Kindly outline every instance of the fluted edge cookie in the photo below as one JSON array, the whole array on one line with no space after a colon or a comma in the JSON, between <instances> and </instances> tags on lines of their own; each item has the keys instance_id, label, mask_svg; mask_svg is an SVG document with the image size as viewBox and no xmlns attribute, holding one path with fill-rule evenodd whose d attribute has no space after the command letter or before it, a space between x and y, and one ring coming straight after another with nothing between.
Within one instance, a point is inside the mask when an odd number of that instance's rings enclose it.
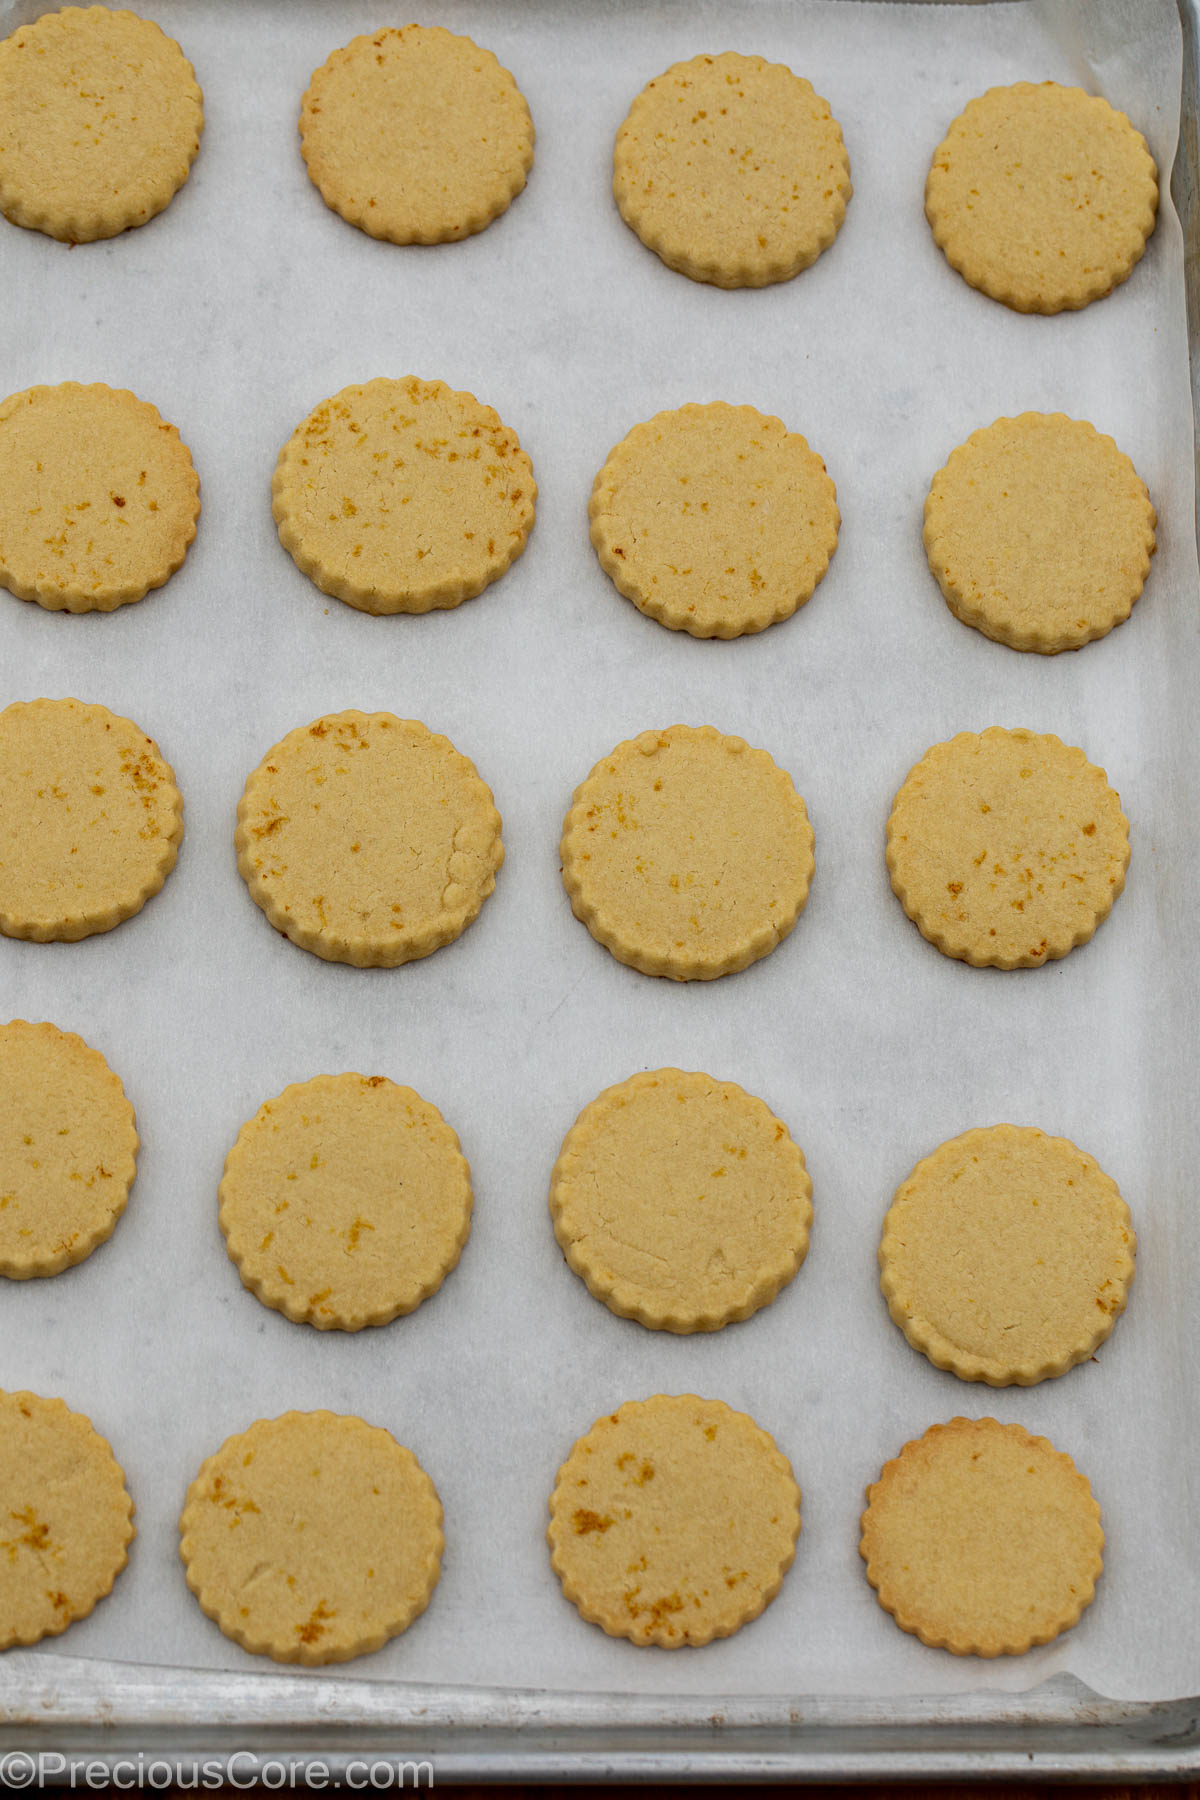
<instances>
[{"instance_id":1,"label":"fluted edge cookie","mask_svg":"<svg viewBox=\"0 0 1200 1800\"><path fill-rule=\"evenodd\" d=\"M1123 890L1130 855L1129 824L1103 770L1054 735L992 726L980 734L966 732L931 748L909 773L894 800L887 826L886 860L893 890L922 935L944 954L978 967L1019 968L1040 966L1089 941Z\"/></svg>"},{"instance_id":2,"label":"fluted edge cookie","mask_svg":"<svg viewBox=\"0 0 1200 1800\"><path fill-rule=\"evenodd\" d=\"M99 1600L108 1595L128 1560L127 1549L134 1536L133 1502L110 1446L85 1415L71 1411L62 1400L22 1391L0 1393L0 1650L61 1634L71 1623L88 1617Z\"/></svg>"},{"instance_id":3,"label":"fluted edge cookie","mask_svg":"<svg viewBox=\"0 0 1200 1800\"><path fill-rule=\"evenodd\" d=\"M126 10L71 6L17 29L0 44L0 211L13 223L73 244L107 238L144 223L164 209L187 178L199 146L204 121L201 91L179 45L152 22Z\"/></svg>"},{"instance_id":4,"label":"fluted edge cookie","mask_svg":"<svg viewBox=\"0 0 1200 1800\"><path fill-rule=\"evenodd\" d=\"M317 1666L368 1654L408 1628L427 1607L440 1576L444 1519L436 1488L414 1455L383 1429L353 1416L294 1412L260 1421L230 1438L203 1463L187 1494L179 1522L180 1550L188 1586L206 1615L245 1650L283 1662Z\"/></svg>"},{"instance_id":5,"label":"fluted edge cookie","mask_svg":"<svg viewBox=\"0 0 1200 1800\"><path fill-rule=\"evenodd\" d=\"M808 1252L812 1186L801 1150L766 1104L737 1085L700 1073L663 1067L636 1075L603 1091L582 1110L564 1141L551 1178L549 1204L555 1235L570 1267L611 1311L649 1327L679 1333L715 1331L768 1305L797 1272Z\"/></svg>"},{"instance_id":6,"label":"fluted edge cookie","mask_svg":"<svg viewBox=\"0 0 1200 1800\"><path fill-rule=\"evenodd\" d=\"M987 1658L1020 1654L1071 1629L1094 1598L1104 1542L1100 1511L1087 1481L1068 1455L1017 1425L958 1417L907 1443L868 1489L859 1548L879 1603L903 1629L931 1647Z\"/></svg>"},{"instance_id":7,"label":"fluted edge cookie","mask_svg":"<svg viewBox=\"0 0 1200 1800\"><path fill-rule=\"evenodd\" d=\"M882 1288L892 1318L912 1345L938 1367L968 1381L1027 1386L1062 1375L1091 1356L1108 1337L1125 1306L1135 1271L1136 1243L1130 1213L1116 1185L1091 1157L1065 1138L1051 1137L1035 1128L1004 1124L967 1131L922 1158L898 1189L884 1221L878 1253Z\"/></svg>"},{"instance_id":8,"label":"fluted edge cookie","mask_svg":"<svg viewBox=\"0 0 1200 1800\"><path fill-rule=\"evenodd\" d=\"M770 953L791 932L807 902L814 867L813 834L804 803L790 777L766 752L708 726L676 725L619 743L575 790L561 839L562 878L576 917L620 961L644 973L679 980L708 980L741 970Z\"/></svg>"},{"instance_id":9,"label":"fluted edge cookie","mask_svg":"<svg viewBox=\"0 0 1200 1800\"><path fill-rule=\"evenodd\" d=\"M198 478L188 449L175 426L163 420L156 408L127 390L71 382L16 392L0 403L0 584L19 598L52 610L110 612L165 584L182 563L195 536L200 507Z\"/></svg>"},{"instance_id":10,"label":"fluted edge cookie","mask_svg":"<svg viewBox=\"0 0 1200 1800\"><path fill-rule=\"evenodd\" d=\"M810 597L826 573L837 543L840 520L835 488L823 461L800 434L788 431L783 421L748 407L719 402L662 412L632 428L595 476L589 507L591 540L603 569L623 595L660 624L698 637L727 639L758 632L793 615Z\"/></svg>"},{"instance_id":11,"label":"fluted edge cookie","mask_svg":"<svg viewBox=\"0 0 1200 1800\"><path fill-rule=\"evenodd\" d=\"M563 1593L585 1620L634 1643L672 1649L728 1636L758 1616L777 1594L794 1558L800 1527L800 1492L787 1459L756 1421L716 1400L660 1394L602 1417L577 1441L560 1469L550 1498L547 1540Z\"/></svg>"},{"instance_id":12,"label":"fluted edge cookie","mask_svg":"<svg viewBox=\"0 0 1200 1800\"><path fill-rule=\"evenodd\" d=\"M80 1037L50 1024L13 1020L0 1026L0 1276L18 1280L52 1276L81 1262L110 1237L125 1209L135 1173L139 1142L134 1113L120 1080L101 1054Z\"/></svg>"},{"instance_id":13,"label":"fluted edge cookie","mask_svg":"<svg viewBox=\"0 0 1200 1800\"><path fill-rule=\"evenodd\" d=\"M970 285L1017 311L1049 314L1081 308L1125 281L1142 255L1155 224L1158 199L1157 169L1142 135L1102 97L1049 82L993 88L968 103L934 153L925 189L925 212L940 250Z\"/></svg>"},{"instance_id":14,"label":"fluted edge cookie","mask_svg":"<svg viewBox=\"0 0 1200 1800\"><path fill-rule=\"evenodd\" d=\"M613 194L622 217L639 238L670 267L696 281L728 288L759 287L793 278L834 242L852 194L849 163L839 127L827 102L787 66L728 51L674 64L639 92L616 136L613 161Z\"/></svg>"}]
</instances>

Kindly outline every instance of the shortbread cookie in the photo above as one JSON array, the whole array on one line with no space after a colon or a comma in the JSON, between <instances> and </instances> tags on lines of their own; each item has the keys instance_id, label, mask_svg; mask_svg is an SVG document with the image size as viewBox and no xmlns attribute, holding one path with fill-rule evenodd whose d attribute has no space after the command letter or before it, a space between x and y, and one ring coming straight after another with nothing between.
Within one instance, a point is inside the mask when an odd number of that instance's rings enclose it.
<instances>
[{"instance_id":1,"label":"shortbread cookie","mask_svg":"<svg viewBox=\"0 0 1200 1800\"><path fill-rule=\"evenodd\" d=\"M880 1604L902 1628L929 1646L986 1657L1020 1653L1051 1640L1075 1624L1092 1600L1101 1568L1104 1539L1099 1509L1087 1481L1067 1455L1017 1425L958 1417L908 1443L868 1489L859 1548Z\"/></svg>"},{"instance_id":2,"label":"shortbread cookie","mask_svg":"<svg viewBox=\"0 0 1200 1800\"><path fill-rule=\"evenodd\" d=\"M924 936L946 955L976 965L1007 969L1039 966L1090 940L1123 888L1130 855L1128 822L1103 770L1087 762L1083 752L1051 735L993 727L978 734L965 732L930 749L910 772L896 796L888 822L886 856L893 890Z\"/></svg>"},{"instance_id":3,"label":"shortbread cookie","mask_svg":"<svg viewBox=\"0 0 1200 1800\"><path fill-rule=\"evenodd\" d=\"M321 1411L260 1420L229 1440L203 1464L189 1490L179 1524L188 1585L204 1611L227 1636L251 1652L310 1666L342 1661L376 1650L404 1630L426 1609L440 1574L443 1514L437 1491L415 1456L384 1430L355 1417Z\"/></svg>"},{"instance_id":4,"label":"shortbread cookie","mask_svg":"<svg viewBox=\"0 0 1200 1800\"><path fill-rule=\"evenodd\" d=\"M13 703L0 713L0 933L34 941L75 940L110 930L136 913L158 892L175 863L183 834L182 801L171 770L154 741L134 723L103 708L70 698Z\"/></svg>"},{"instance_id":5,"label":"shortbread cookie","mask_svg":"<svg viewBox=\"0 0 1200 1800\"><path fill-rule=\"evenodd\" d=\"M920 1162L897 1191L885 1219L879 1251L881 1285L892 1317L913 1346L937 1366L970 1381L1027 1386L1062 1374L1088 1359L1107 1337L1125 1306L1135 1267L1136 1242L1128 1209L1116 1185L1092 1158L1069 1141L1026 1127L1004 1124L970 1131L943 1144Z\"/></svg>"},{"instance_id":6,"label":"shortbread cookie","mask_svg":"<svg viewBox=\"0 0 1200 1800\"><path fill-rule=\"evenodd\" d=\"M0 1650L60 1634L75 1620L86 1618L109 1592L127 1561L127 1548L134 1535L133 1504L110 1446L84 1415L70 1411L62 1400L25 1392L0 1392Z\"/></svg>"},{"instance_id":7,"label":"shortbread cookie","mask_svg":"<svg viewBox=\"0 0 1200 1800\"><path fill-rule=\"evenodd\" d=\"M133 1111L119 1079L99 1053L74 1034L62 1032L52 1024L14 1020L0 1026L0 1275L16 1279L51 1275L80 1262L111 1235L126 1206L135 1173L138 1138Z\"/></svg>"},{"instance_id":8,"label":"shortbread cookie","mask_svg":"<svg viewBox=\"0 0 1200 1800\"><path fill-rule=\"evenodd\" d=\"M551 1561L566 1596L589 1622L639 1645L698 1646L731 1634L759 1615L777 1593L794 1557L800 1526L800 1493L789 1464L771 1437L750 1418L715 1399L658 1395L600 1418L574 1446L560 1470L549 1504Z\"/></svg>"},{"instance_id":9,"label":"shortbread cookie","mask_svg":"<svg viewBox=\"0 0 1200 1800\"><path fill-rule=\"evenodd\" d=\"M401 244L431 244L466 238L490 225L522 190L533 160L534 132L529 109L511 74L491 52L440 27L413 25L357 37L333 54L312 76L300 113L301 150L311 179L330 208L373 237Z\"/></svg>"},{"instance_id":10,"label":"shortbread cookie","mask_svg":"<svg viewBox=\"0 0 1200 1800\"><path fill-rule=\"evenodd\" d=\"M18 392L0 403L0 584L19 597L53 610L109 612L163 585L182 563L195 534L199 508L199 482L187 446L153 406L124 390L68 383Z\"/></svg>"},{"instance_id":11,"label":"shortbread cookie","mask_svg":"<svg viewBox=\"0 0 1200 1800\"><path fill-rule=\"evenodd\" d=\"M623 219L668 266L696 280L727 288L758 287L794 277L834 242L852 192L849 164L838 123L808 81L760 57L726 53L675 64L641 90L616 136L612 190Z\"/></svg>"},{"instance_id":12,"label":"shortbread cookie","mask_svg":"<svg viewBox=\"0 0 1200 1800\"><path fill-rule=\"evenodd\" d=\"M966 105L935 152L925 189L925 209L936 243L967 283L1018 311L1050 314L1086 306L1128 278L1154 228L1158 199L1157 168L1140 133L1103 98L1047 81L992 88Z\"/></svg>"},{"instance_id":13,"label":"shortbread cookie","mask_svg":"<svg viewBox=\"0 0 1200 1800\"><path fill-rule=\"evenodd\" d=\"M590 503L591 539L603 568L623 595L661 624L704 638L730 638L759 631L791 615L806 602L825 573L837 542L840 521L835 488L820 457L781 421L750 408L716 403L663 412L635 427L612 452L595 479Z\"/></svg>"},{"instance_id":14,"label":"shortbread cookie","mask_svg":"<svg viewBox=\"0 0 1200 1800\"><path fill-rule=\"evenodd\" d=\"M924 544L931 569L952 612L965 623L1012 648L1049 654L1073 649L1102 636L1127 618L1143 587L1155 548L1156 513L1146 488L1129 458L1090 424L1058 414L1026 413L1015 419L1002 418L972 434L933 479L924 509Z\"/></svg>"},{"instance_id":15,"label":"shortbread cookie","mask_svg":"<svg viewBox=\"0 0 1200 1800\"><path fill-rule=\"evenodd\" d=\"M321 1076L287 1088L243 1126L227 1158L219 1192L219 1217L228 1252L248 1290L293 1321L349 1331L390 1322L433 1294L458 1261L470 1231L472 1196L469 1169L455 1134L431 1102L383 1077L349 1074Z\"/></svg>"},{"instance_id":16,"label":"shortbread cookie","mask_svg":"<svg viewBox=\"0 0 1200 1800\"><path fill-rule=\"evenodd\" d=\"M143 223L164 209L187 178L204 123L201 91L178 44L152 22L127 11L98 6L64 8L16 30L0 44L0 211L14 223L71 243L106 238Z\"/></svg>"},{"instance_id":17,"label":"shortbread cookie","mask_svg":"<svg viewBox=\"0 0 1200 1800\"><path fill-rule=\"evenodd\" d=\"M570 1266L612 1311L651 1327L681 1333L716 1330L767 1305L794 1276L808 1252L812 1186L801 1151L768 1106L735 1084L667 1068L642 1073L604 1091L583 1110L565 1139L552 1178L549 1203L556 1237Z\"/></svg>"},{"instance_id":18,"label":"shortbread cookie","mask_svg":"<svg viewBox=\"0 0 1200 1800\"><path fill-rule=\"evenodd\" d=\"M295 430L278 457L272 487L279 538L300 569L323 591L371 614L417 613L455 607L500 577L523 551L534 520L536 493L531 464L515 436L491 408L438 382L408 377L347 387L317 407Z\"/></svg>"},{"instance_id":19,"label":"shortbread cookie","mask_svg":"<svg viewBox=\"0 0 1200 1800\"><path fill-rule=\"evenodd\" d=\"M563 880L575 915L617 959L645 973L680 980L707 980L742 969L770 952L791 931L805 905L814 868L813 835L804 804L788 775L763 751L708 727L674 726L619 743L576 790L564 823L561 851Z\"/></svg>"},{"instance_id":20,"label":"shortbread cookie","mask_svg":"<svg viewBox=\"0 0 1200 1800\"><path fill-rule=\"evenodd\" d=\"M271 924L295 943L327 960L390 968L427 955L461 935L493 890L503 858L499 815L473 764L444 737L387 713L347 711L295 729L273 747L247 781L239 807L235 839L240 873Z\"/></svg>"}]
</instances>

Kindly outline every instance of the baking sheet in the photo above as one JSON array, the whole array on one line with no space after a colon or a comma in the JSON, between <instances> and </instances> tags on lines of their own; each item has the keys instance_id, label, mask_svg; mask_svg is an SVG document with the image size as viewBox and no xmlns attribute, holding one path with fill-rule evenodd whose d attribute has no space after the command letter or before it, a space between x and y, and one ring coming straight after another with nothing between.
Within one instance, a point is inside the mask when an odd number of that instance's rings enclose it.
<instances>
[{"instance_id":1,"label":"baking sheet","mask_svg":"<svg viewBox=\"0 0 1200 1800\"><path fill-rule=\"evenodd\" d=\"M1065 1671L1117 1699L1174 1698L1200 1689L1193 1495L1196 1262L1188 1177L1198 1158L1191 914L1198 871L1189 725L1200 654L1181 235L1167 195L1146 259L1115 295L1075 316L1022 318L968 290L933 246L920 206L930 152L964 101L990 84L1044 76L1102 91L1146 132L1166 183L1178 130L1179 26L1171 0L927 8L790 0L505 8L448 0L423 15L485 42L518 77L539 133L530 187L489 231L460 245L410 251L372 242L324 209L298 157L294 117L311 69L352 34L382 23L377 7L161 0L153 13L184 45L206 93L206 137L189 183L159 220L121 240L69 250L31 232L3 232L3 391L69 378L132 387L178 425L200 469L205 513L184 569L158 594L106 618L51 615L0 594L0 700L73 693L131 715L159 740L186 797L186 835L177 871L138 919L78 946L0 942L4 1016L48 1017L104 1050L134 1101L144 1144L131 1206L112 1241L77 1270L0 1294L0 1385L62 1394L114 1442L139 1509L130 1567L92 1618L32 1654L263 1672L201 1615L183 1584L174 1520L195 1467L229 1432L293 1406L358 1411L410 1444L437 1482L447 1512L445 1573L427 1615L378 1655L324 1677L653 1694L926 1694L1025 1689ZM813 1249L794 1284L756 1318L707 1339L651 1334L598 1305L561 1260L545 1210L549 1171L574 1114L604 1085L661 1062L704 1068L761 1094L794 1130L815 1179ZM471 756L496 793L508 856L493 898L459 944L397 972L324 965L273 934L236 876L231 833L243 778L288 728L349 705L420 717ZM967 1387L910 1351L879 1297L874 1250L890 1194L921 1154L968 1126L1011 1118L1075 1138L1117 1179L1135 1214L1140 1258L1129 1310L1094 1363L1034 1390ZM387 1074L434 1099L459 1133L476 1179L475 1229L457 1272L409 1319L350 1338L291 1325L244 1293L216 1226L216 1182L239 1124L287 1083L343 1067ZM658 1391L710 1393L754 1414L791 1458L805 1494L804 1532L781 1595L753 1627L699 1652L640 1652L585 1625L562 1599L543 1544L545 1498L573 1437L622 1400ZM711 984L662 984L617 965L572 917L558 878L558 830L574 784L619 738L679 719L747 736L791 770L814 818L817 872L810 905L789 941L749 972ZM317 593L276 543L268 484L277 449L309 407L347 382L411 372L474 391L518 431L540 482L539 519L527 552L501 582L450 614L373 620ZM971 971L925 945L890 893L881 849L891 794L930 742L993 722L1055 731L1107 768L1133 824L1128 889L1092 944L1040 972ZM875 1604L855 1548L863 1487L907 1438L956 1413L1017 1420L1073 1454L1100 1497L1110 1543L1097 1602L1058 1643L997 1664L950 1658L902 1635ZM587 545L586 504L593 473L628 427L663 407L717 398L754 404L807 434L837 481L844 526L830 573L802 613L759 637L723 645L665 632L614 593ZM668 272L622 225L607 190L612 136L635 92L673 59L731 47L790 63L828 98L845 131L856 191L836 246L792 284L724 294ZM957 624L942 603L919 544L928 478L972 428L1029 407L1089 418L1131 454L1160 511L1159 554L1131 623L1076 656L1019 657Z\"/></svg>"}]
</instances>

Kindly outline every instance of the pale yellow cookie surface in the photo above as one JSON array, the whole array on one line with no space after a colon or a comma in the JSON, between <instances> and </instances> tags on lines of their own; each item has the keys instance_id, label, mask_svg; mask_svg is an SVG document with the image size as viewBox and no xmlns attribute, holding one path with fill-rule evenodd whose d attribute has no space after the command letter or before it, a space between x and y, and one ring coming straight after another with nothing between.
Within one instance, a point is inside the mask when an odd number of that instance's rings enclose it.
<instances>
[{"instance_id":1,"label":"pale yellow cookie surface","mask_svg":"<svg viewBox=\"0 0 1200 1800\"><path fill-rule=\"evenodd\" d=\"M491 408L439 382L407 377L348 387L319 405L298 427L280 453L272 484L274 513L281 543L320 590L374 614L415 613L454 607L477 594L506 571L523 550L533 524L537 491L530 462L514 434Z\"/></svg>"},{"instance_id":2,"label":"pale yellow cookie surface","mask_svg":"<svg viewBox=\"0 0 1200 1800\"><path fill-rule=\"evenodd\" d=\"M15 31L0 44L0 211L14 223L71 243L107 238L141 224L163 210L187 178L203 129L202 95L180 46L152 22L127 11L92 6L63 8Z\"/></svg>"},{"instance_id":3,"label":"pale yellow cookie surface","mask_svg":"<svg viewBox=\"0 0 1200 1800\"><path fill-rule=\"evenodd\" d=\"M966 1380L1027 1386L1061 1374L1089 1358L1108 1336L1126 1303L1135 1268L1136 1242L1128 1209L1116 1185L1092 1158L1069 1141L1032 1128L1005 1124L973 1130L944 1143L920 1162L898 1189L886 1217L878 1253L883 1291L893 1320L928 1360Z\"/></svg>"},{"instance_id":4,"label":"pale yellow cookie surface","mask_svg":"<svg viewBox=\"0 0 1200 1800\"><path fill-rule=\"evenodd\" d=\"M401 244L432 244L461 239L485 229L522 190L533 160L534 132L528 107L512 76L489 51L440 27L414 24L354 38L316 70L303 101L300 118L301 149L311 179L329 207L369 235Z\"/></svg>"},{"instance_id":5,"label":"pale yellow cookie surface","mask_svg":"<svg viewBox=\"0 0 1200 1800\"><path fill-rule=\"evenodd\" d=\"M726 1637L757 1616L777 1594L794 1557L800 1526L800 1492L787 1459L754 1420L715 1399L658 1395L602 1417L574 1446L560 1470L549 1502L551 1563L566 1596L588 1621L637 1644L676 1648Z\"/></svg>"},{"instance_id":6,"label":"pale yellow cookie surface","mask_svg":"<svg viewBox=\"0 0 1200 1800\"><path fill-rule=\"evenodd\" d=\"M563 880L575 915L617 959L645 973L679 980L710 979L739 970L771 952L794 926L807 901L814 866L813 835L804 804L790 778L766 752L708 727L674 726L618 744L576 790L564 823L561 851Z\"/></svg>"},{"instance_id":7,"label":"pale yellow cookie surface","mask_svg":"<svg viewBox=\"0 0 1200 1800\"><path fill-rule=\"evenodd\" d=\"M0 713L0 933L34 941L75 940L109 930L136 913L161 887L176 860L183 833L182 802L172 771L156 745L136 724L102 707L70 699L15 702Z\"/></svg>"},{"instance_id":8,"label":"pale yellow cookie surface","mask_svg":"<svg viewBox=\"0 0 1200 1800\"><path fill-rule=\"evenodd\" d=\"M1002 418L970 435L933 479L924 509L924 544L931 569L952 612L965 623L1012 648L1049 654L1080 647L1126 620L1143 587L1155 548L1156 514L1145 486L1129 458L1090 424L1058 414L1026 413L1015 419Z\"/></svg>"},{"instance_id":9,"label":"pale yellow cookie surface","mask_svg":"<svg viewBox=\"0 0 1200 1800\"><path fill-rule=\"evenodd\" d=\"M887 863L894 892L923 935L945 954L976 966L1039 967L1089 940L1122 891L1130 856L1128 822L1103 770L1054 736L994 727L934 745L910 772L895 798L887 828Z\"/></svg>"},{"instance_id":10,"label":"pale yellow cookie surface","mask_svg":"<svg viewBox=\"0 0 1200 1800\"><path fill-rule=\"evenodd\" d=\"M669 266L695 280L728 288L761 286L789 279L812 263L835 239L852 193L849 164L839 125L809 82L782 65L731 52L699 56L672 66L641 90L618 132L614 148L613 193L625 223Z\"/></svg>"},{"instance_id":11,"label":"pale yellow cookie surface","mask_svg":"<svg viewBox=\"0 0 1200 1800\"><path fill-rule=\"evenodd\" d=\"M768 1106L733 1083L715 1081L710 1075L667 1068L639 1074L603 1092L584 1109L567 1135L552 1176L549 1204L557 1239L570 1266L612 1311L653 1328L683 1333L716 1330L767 1305L794 1276L808 1251L812 1186L801 1151Z\"/></svg>"},{"instance_id":12,"label":"pale yellow cookie surface","mask_svg":"<svg viewBox=\"0 0 1200 1800\"><path fill-rule=\"evenodd\" d=\"M248 779L239 806L235 841L240 871L254 899L275 928L296 944L328 960L367 966L392 967L427 955L461 935L494 889L496 872L503 862L499 815L473 764L444 737L390 714L347 711L295 729L275 746Z\"/></svg>"},{"instance_id":13,"label":"pale yellow cookie surface","mask_svg":"<svg viewBox=\"0 0 1200 1800\"><path fill-rule=\"evenodd\" d=\"M199 508L199 485L192 459L176 428L164 421L154 407L124 390L68 383L22 391L0 402L0 584L19 597L53 610L109 612L162 585L182 563L195 534Z\"/></svg>"},{"instance_id":14,"label":"pale yellow cookie surface","mask_svg":"<svg viewBox=\"0 0 1200 1800\"><path fill-rule=\"evenodd\" d=\"M188 1491L179 1526L188 1585L204 1611L226 1635L250 1652L308 1665L340 1662L375 1650L406 1629L426 1608L438 1581L443 1547L442 1510L435 1486L412 1453L386 1431L349 1415L292 1412L275 1419L261 1420L226 1441L203 1465Z\"/></svg>"},{"instance_id":15,"label":"pale yellow cookie surface","mask_svg":"<svg viewBox=\"0 0 1200 1800\"><path fill-rule=\"evenodd\" d=\"M1015 1424L957 1418L908 1443L868 1489L859 1548L880 1604L901 1628L933 1647L987 1657L1020 1653L1051 1640L1075 1624L1092 1600L1101 1569L1104 1539L1099 1510L1088 1483L1069 1456Z\"/></svg>"},{"instance_id":16,"label":"pale yellow cookie surface","mask_svg":"<svg viewBox=\"0 0 1200 1800\"><path fill-rule=\"evenodd\" d=\"M934 154L925 189L925 210L936 241L950 263L969 284L1018 311L1048 314L1080 308L1105 295L1129 276L1154 228L1158 197L1157 168L1140 133L1103 98L1048 82L993 88L967 104Z\"/></svg>"},{"instance_id":17,"label":"pale yellow cookie surface","mask_svg":"<svg viewBox=\"0 0 1200 1800\"><path fill-rule=\"evenodd\" d=\"M595 479L589 509L592 541L602 566L622 594L658 622L698 637L730 638L759 631L790 616L806 602L825 573L836 545L840 521L835 488L820 457L781 421L750 408L716 403L663 412L635 427L612 452Z\"/></svg>"},{"instance_id":18,"label":"pale yellow cookie surface","mask_svg":"<svg viewBox=\"0 0 1200 1800\"><path fill-rule=\"evenodd\" d=\"M410 1311L437 1289L458 1260L469 1234L472 1205L470 1172L457 1138L436 1107L411 1090L380 1076L321 1076L287 1088L243 1126L227 1158L219 1192L221 1229L244 1284L263 1302L297 1322L350 1331L387 1322Z\"/></svg>"},{"instance_id":19,"label":"pale yellow cookie surface","mask_svg":"<svg viewBox=\"0 0 1200 1800\"><path fill-rule=\"evenodd\" d=\"M135 1173L138 1139L133 1111L119 1079L99 1053L74 1034L62 1032L52 1024L14 1020L0 1026L0 1275L16 1279L51 1275L80 1262L109 1237L125 1208Z\"/></svg>"},{"instance_id":20,"label":"pale yellow cookie surface","mask_svg":"<svg viewBox=\"0 0 1200 1800\"><path fill-rule=\"evenodd\" d=\"M133 1504L110 1446L84 1415L70 1411L62 1400L25 1392L0 1392L0 1649L33 1643L64 1631L73 1621L87 1617L100 1599L107 1595L127 1561L127 1547L133 1537Z\"/></svg>"}]
</instances>

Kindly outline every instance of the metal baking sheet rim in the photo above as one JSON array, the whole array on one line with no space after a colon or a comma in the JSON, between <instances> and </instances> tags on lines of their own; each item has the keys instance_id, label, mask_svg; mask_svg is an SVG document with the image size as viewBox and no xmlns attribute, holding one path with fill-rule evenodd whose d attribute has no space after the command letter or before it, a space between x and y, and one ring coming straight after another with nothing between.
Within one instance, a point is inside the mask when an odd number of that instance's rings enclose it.
<instances>
[{"instance_id":1,"label":"metal baking sheet rim","mask_svg":"<svg viewBox=\"0 0 1200 1800\"><path fill-rule=\"evenodd\" d=\"M294 1786L315 1763L338 1785L363 1757L432 1764L436 1779L721 1780L1001 1777L1021 1774L1181 1779L1200 1772L1200 1696L1167 1703L1110 1702L1067 1675L1024 1693L873 1701L855 1697L662 1698L631 1693L567 1694L525 1689L461 1688L201 1671L19 1653L5 1655L0 1693L0 1755L54 1753L59 1779L69 1780L71 1765L86 1761L113 1770L134 1756L167 1758L176 1772L200 1765L232 1776L235 1757L246 1775L266 1760L287 1765ZM1193 408L1197 424L1197 531L1200 538L1200 0L1178 0L1184 43L1181 125L1170 188L1183 225Z\"/></svg>"}]
</instances>

